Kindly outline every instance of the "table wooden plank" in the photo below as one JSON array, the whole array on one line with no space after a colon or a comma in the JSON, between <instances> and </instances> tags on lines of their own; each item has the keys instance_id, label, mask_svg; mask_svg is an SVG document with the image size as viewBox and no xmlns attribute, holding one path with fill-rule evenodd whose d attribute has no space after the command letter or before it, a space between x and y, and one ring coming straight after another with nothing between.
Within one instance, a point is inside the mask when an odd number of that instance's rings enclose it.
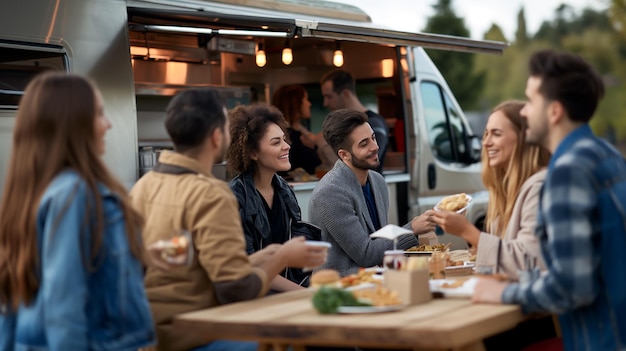
<instances>
[{"instance_id":1,"label":"table wooden plank","mask_svg":"<svg viewBox=\"0 0 626 351\"><path fill-rule=\"evenodd\" d=\"M402 311L374 314L346 315L320 315L313 307L311 301L314 292L308 290L281 294L255 300L228 305L180 315L175 318L175 326L205 336L208 341L219 338L250 340L285 344L306 345L355 346L397 348L438 349L460 348L469 345L476 345L485 337L510 329L525 318L518 307L480 304L473 304L467 299L436 299L424 304L408 307Z\"/></svg>"}]
</instances>

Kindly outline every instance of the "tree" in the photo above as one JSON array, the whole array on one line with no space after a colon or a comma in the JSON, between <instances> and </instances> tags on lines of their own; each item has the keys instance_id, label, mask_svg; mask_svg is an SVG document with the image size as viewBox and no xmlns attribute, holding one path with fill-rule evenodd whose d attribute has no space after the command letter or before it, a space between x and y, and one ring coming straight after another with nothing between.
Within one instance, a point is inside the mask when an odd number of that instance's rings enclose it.
<instances>
[{"instance_id":1,"label":"tree","mask_svg":"<svg viewBox=\"0 0 626 351\"><path fill-rule=\"evenodd\" d=\"M515 41L517 45L521 46L525 46L527 44L528 40L528 39L525 16L524 12L524 8L523 7L519 10L517 20L518 18L518 26L517 28Z\"/></svg>"},{"instance_id":2,"label":"tree","mask_svg":"<svg viewBox=\"0 0 626 351\"><path fill-rule=\"evenodd\" d=\"M616 31L622 35L622 36L626 37L626 1L622 0L612 0L609 9L609 17Z\"/></svg>"},{"instance_id":3,"label":"tree","mask_svg":"<svg viewBox=\"0 0 626 351\"><path fill-rule=\"evenodd\" d=\"M459 103L464 109L475 107L484 88L485 76L485 72L474 73L474 54L435 50L427 50L430 57L442 73L451 89L454 93ZM456 15L451 5L452 0L438 0L437 4L433 5L436 14L429 18L423 31L432 33L443 34L465 37L469 37L469 31L465 25L464 20Z\"/></svg>"}]
</instances>

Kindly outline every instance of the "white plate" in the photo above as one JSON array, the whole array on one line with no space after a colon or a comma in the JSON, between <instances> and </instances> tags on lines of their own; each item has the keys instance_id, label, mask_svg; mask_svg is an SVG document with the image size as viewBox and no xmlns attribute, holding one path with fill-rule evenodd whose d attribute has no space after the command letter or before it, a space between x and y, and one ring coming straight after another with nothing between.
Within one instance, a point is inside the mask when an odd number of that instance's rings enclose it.
<instances>
[{"instance_id":1,"label":"white plate","mask_svg":"<svg viewBox=\"0 0 626 351\"><path fill-rule=\"evenodd\" d=\"M338 313L343 314L355 314L376 313L381 313L386 312L397 311L405 308L407 305L393 305L389 306L342 306L338 307Z\"/></svg>"},{"instance_id":2,"label":"white plate","mask_svg":"<svg viewBox=\"0 0 626 351\"><path fill-rule=\"evenodd\" d=\"M441 293L446 297L451 297L470 298L473 294L476 283L479 279L476 277L471 277L465 281L464 284L457 288L444 288L440 287L445 283L451 284L459 279L441 279L433 280L435 279L429 281L430 287L431 292L437 292Z\"/></svg>"},{"instance_id":3,"label":"white plate","mask_svg":"<svg viewBox=\"0 0 626 351\"><path fill-rule=\"evenodd\" d=\"M305 244L309 246L324 247L330 248L333 245L327 242L321 241L306 240L308 241L305 241Z\"/></svg>"},{"instance_id":4,"label":"white plate","mask_svg":"<svg viewBox=\"0 0 626 351\"><path fill-rule=\"evenodd\" d=\"M471 196L466 194L467 204L466 206L456 211L455 212L460 214L467 210L468 207L472 200L472 198ZM437 211L441 211L441 209L439 207L439 206L443 200L443 199L437 203L434 208ZM452 196L457 195L459 194L455 194L453 195L449 195ZM447 196L443 198L446 199L444 198L449 197Z\"/></svg>"}]
</instances>

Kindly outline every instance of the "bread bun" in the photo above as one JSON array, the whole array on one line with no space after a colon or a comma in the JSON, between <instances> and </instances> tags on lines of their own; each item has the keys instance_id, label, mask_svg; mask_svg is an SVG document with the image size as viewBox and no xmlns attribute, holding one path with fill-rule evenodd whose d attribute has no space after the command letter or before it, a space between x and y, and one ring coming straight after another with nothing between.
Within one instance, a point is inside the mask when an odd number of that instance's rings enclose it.
<instances>
[{"instance_id":1,"label":"bread bun","mask_svg":"<svg viewBox=\"0 0 626 351\"><path fill-rule=\"evenodd\" d=\"M339 274L336 270L330 269L323 269L313 273L311 276L310 286L313 287L330 286L337 287L341 287L340 278Z\"/></svg>"}]
</instances>

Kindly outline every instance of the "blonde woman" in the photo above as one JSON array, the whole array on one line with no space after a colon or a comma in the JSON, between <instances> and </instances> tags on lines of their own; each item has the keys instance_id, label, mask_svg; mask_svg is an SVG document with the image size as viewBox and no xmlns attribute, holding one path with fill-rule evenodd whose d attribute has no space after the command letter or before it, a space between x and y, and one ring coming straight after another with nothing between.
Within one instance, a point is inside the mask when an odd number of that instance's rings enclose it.
<instances>
[{"instance_id":1,"label":"blonde woman","mask_svg":"<svg viewBox=\"0 0 626 351\"><path fill-rule=\"evenodd\" d=\"M539 197L549 159L548 151L538 146L525 143L525 134L526 128L520 115L524 103L517 101L505 101L492 110L486 128L483 139L482 159L483 163L482 179L489 193L489 202L486 220L486 232L482 232L471 224L463 215L445 211L427 211L432 221L442 227L445 232L460 236L477 249L476 266L490 268L495 272L503 273L516 280L518 270L526 270L537 267L544 268L537 239L534 234Z\"/></svg>"}]
</instances>

